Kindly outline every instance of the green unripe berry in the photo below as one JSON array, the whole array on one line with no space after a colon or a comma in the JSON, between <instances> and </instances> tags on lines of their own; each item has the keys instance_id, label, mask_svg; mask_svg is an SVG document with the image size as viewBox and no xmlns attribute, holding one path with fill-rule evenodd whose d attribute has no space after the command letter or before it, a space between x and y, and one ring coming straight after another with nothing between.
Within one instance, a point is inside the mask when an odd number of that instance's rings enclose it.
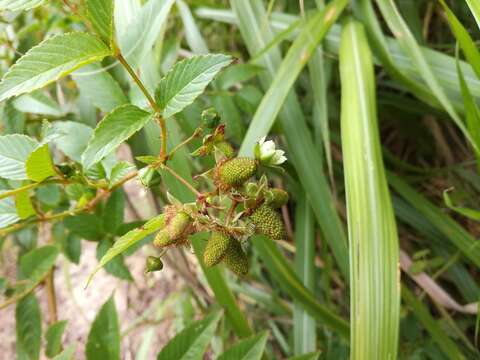
<instances>
[{"instance_id":1,"label":"green unripe berry","mask_svg":"<svg viewBox=\"0 0 480 360\"><path fill-rule=\"evenodd\" d=\"M231 242L234 241L231 237L225 234L218 232L213 232L205 248L203 256L205 265L209 267L213 266L219 263L223 258Z\"/></svg>"},{"instance_id":2,"label":"green unripe berry","mask_svg":"<svg viewBox=\"0 0 480 360\"><path fill-rule=\"evenodd\" d=\"M265 195L266 204L267 204L273 208L279 208L288 203L289 197L288 193L282 189L278 188L273 188L268 191Z\"/></svg>"},{"instance_id":3,"label":"green unripe berry","mask_svg":"<svg viewBox=\"0 0 480 360\"><path fill-rule=\"evenodd\" d=\"M249 269L248 258L242 248L240 243L236 240L232 240L224 256L223 261L228 268L233 272L239 276L247 274Z\"/></svg>"},{"instance_id":4,"label":"green unripe berry","mask_svg":"<svg viewBox=\"0 0 480 360\"><path fill-rule=\"evenodd\" d=\"M238 157L226 161L222 163L217 166L215 176L216 183L220 188L227 189L231 187L238 187L244 184L248 179L254 175L257 169L257 162L253 159L242 157Z\"/></svg>"},{"instance_id":5,"label":"green unripe berry","mask_svg":"<svg viewBox=\"0 0 480 360\"><path fill-rule=\"evenodd\" d=\"M254 223L256 232L267 236L274 240L279 240L285 238L285 227L281 217L279 213L274 209L270 206L264 204L255 210L250 217L251 221Z\"/></svg>"},{"instance_id":6,"label":"green unripe berry","mask_svg":"<svg viewBox=\"0 0 480 360\"><path fill-rule=\"evenodd\" d=\"M163 269L163 263L159 257L152 256L148 256L146 260L146 273L152 272L159 271Z\"/></svg>"},{"instance_id":7,"label":"green unripe berry","mask_svg":"<svg viewBox=\"0 0 480 360\"><path fill-rule=\"evenodd\" d=\"M160 248L175 244L177 240L171 238L167 230L168 229L163 229L157 233L153 242L153 245Z\"/></svg>"},{"instance_id":8,"label":"green unripe berry","mask_svg":"<svg viewBox=\"0 0 480 360\"><path fill-rule=\"evenodd\" d=\"M168 233L172 239L176 240L183 237L187 234L191 224L192 224L192 219L185 211L181 211L172 217L167 226Z\"/></svg>"}]
</instances>

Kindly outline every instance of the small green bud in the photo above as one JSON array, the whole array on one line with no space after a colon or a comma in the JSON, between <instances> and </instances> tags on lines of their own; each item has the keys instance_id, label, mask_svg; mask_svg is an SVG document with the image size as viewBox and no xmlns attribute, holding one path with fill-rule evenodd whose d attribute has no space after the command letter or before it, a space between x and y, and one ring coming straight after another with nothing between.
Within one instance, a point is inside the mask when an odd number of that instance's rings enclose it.
<instances>
[{"instance_id":1,"label":"small green bud","mask_svg":"<svg viewBox=\"0 0 480 360\"><path fill-rule=\"evenodd\" d=\"M207 109L202 112L201 117L201 124L207 128L213 129L213 128L217 127L220 121L220 117L215 108L212 107Z\"/></svg>"},{"instance_id":2,"label":"small green bud","mask_svg":"<svg viewBox=\"0 0 480 360\"><path fill-rule=\"evenodd\" d=\"M206 246L203 254L205 265L209 267L213 266L219 263L223 258L229 246L230 242L235 241L229 236L225 234L218 232L213 232Z\"/></svg>"},{"instance_id":3,"label":"small green bud","mask_svg":"<svg viewBox=\"0 0 480 360\"><path fill-rule=\"evenodd\" d=\"M251 177L254 175L257 169L257 162L253 159L242 157L238 157L226 161L218 165L215 171L215 181L217 185L222 189L227 189L231 187L238 187L240 186Z\"/></svg>"},{"instance_id":4,"label":"small green bud","mask_svg":"<svg viewBox=\"0 0 480 360\"><path fill-rule=\"evenodd\" d=\"M268 236L274 240L279 240L285 238L285 227L281 217L278 212L274 210L271 206L263 204L253 212L250 217L255 226L255 231L260 234Z\"/></svg>"},{"instance_id":5,"label":"small green bud","mask_svg":"<svg viewBox=\"0 0 480 360\"><path fill-rule=\"evenodd\" d=\"M152 256L148 256L146 260L146 268L145 272L147 273L152 272L159 271L163 269L163 263L159 257Z\"/></svg>"},{"instance_id":6,"label":"small green bud","mask_svg":"<svg viewBox=\"0 0 480 360\"><path fill-rule=\"evenodd\" d=\"M231 271L240 276L247 274L249 269L248 258L242 248L240 243L236 240L232 240L224 256L223 260L225 264Z\"/></svg>"},{"instance_id":7,"label":"small green bud","mask_svg":"<svg viewBox=\"0 0 480 360\"><path fill-rule=\"evenodd\" d=\"M223 141L219 142L214 145L218 150L224 154L226 158L232 158L235 154L234 148L233 148L231 144L226 141Z\"/></svg>"},{"instance_id":8,"label":"small green bud","mask_svg":"<svg viewBox=\"0 0 480 360\"><path fill-rule=\"evenodd\" d=\"M279 208L288 203L289 197L288 193L282 189L278 188L273 188L268 191L265 195L266 204L267 204L273 208Z\"/></svg>"}]
</instances>

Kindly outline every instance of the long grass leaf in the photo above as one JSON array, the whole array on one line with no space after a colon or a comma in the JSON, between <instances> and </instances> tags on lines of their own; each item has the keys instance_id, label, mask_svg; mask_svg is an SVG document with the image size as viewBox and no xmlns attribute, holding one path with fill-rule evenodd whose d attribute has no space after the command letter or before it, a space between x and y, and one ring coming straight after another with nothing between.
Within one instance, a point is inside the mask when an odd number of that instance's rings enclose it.
<instances>
[{"instance_id":1,"label":"long grass leaf","mask_svg":"<svg viewBox=\"0 0 480 360\"><path fill-rule=\"evenodd\" d=\"M480 150L472 138L468 130L449 99L444 90L440 85L435 75L423 54L420 47L416 41L398 10L393 0L376 0L380 10L391 31L395 36L399 44L405 52L411 58L413 62L418 68L423 79L446 111L471 143L474 148L478 151Z\"/></svg>"},{"instance_id":2,"label":"long grass leaf","mask_svg":"<svg viewBox=\"0 0 480 360\"><path fill-rule=\"evenodd\" d=\"M316 47L336 20L348 2L347 0L335 0L324 9L313 16L306 22L298 36L293 43L277 71L275 76L267 92L263 98L252 120L241 147L240 152L245 155L251 154L255 143L262 137L267 135L281 109L283 104L300 72L308 61Z\"/></svg>"},{"instance_id":3,"label":"long grass leaf","mask_svg":"<svg viewBox=\"0 0 480 360\"><path fill-rule=\"evenodd\" d=\"M460 91L458 88L458 82L454 57L445 54L425 47L420 47L421 53L431 68L433 73L437 75L437 80L449 95L453 94L450 100L454 103L457 111L461 111L463 107L455 98L460 97ZM415 63L410 56L407 55L397 40L390 37L385 37L387 49L385 50L391 57L393 63L404 76L411 78L411 84L422 79L422 71ZM200 17L238 25L239 21L230 10L220 10L208 8L199 8L195 13ZM326 36L324 43L325 51L333 55L338 54L340 39L341 26L334 24ZM291 23L297 21L298 17L291 15L287 15L273 12L270 17L270 23L273 30L277 31L281 31L288 27ZM476 98L480 97L480 80L477 78L470 65L462 61L461 66L465 74L465 79L472 93ZM425 98L416 93L422 99L436 107L442 107L437 99L425 85L423 87ZM384 60L375 62L379 65L385 65ZM293 31L291 40L299 34ZM376 50L374 41L371 46ZM380 53L375 53L378 58Z\"/></svg>"},{"instance_id":4,"label":"long grass leaf","mask_svg":"<svg viewBox=\"0 0 480 360\"><path fill-rule=\"evenodd\" d=\"M297 303L302 305L305 310L314 317L322 324L339 333L343 338L348 339L349 335L349 325L344 319L333 313L333 311L318 302L315 298L314 294L303 285L296 275L291 264L289 264L276 245L273 241L265 237L259 236L254 236L252 241L262 260L277 284L293 298Z\"/></svg>"},{"instance_id":5,"label":"long grass leaf","mask_svg":"<svg viewBox=\"0 0 480 360\"><path fill-rule=\"evenodd\" d=\"M305 194L301 194L298 200L297 207L295 214L295 241L296 247L295 266L295 270L300 280L306 288L315 293L315 267L314 263L315 255L315 222L312 210L306 199ZM301 305L295 304L294 311L294 352L296 356L316 350L316 328L315 319L309 314L304 309Z\"/></svg>"},{"instance_id":6,"label":"long grass leaf","mask_svg":"<svg viewBox=\"0 0 480 360\"><path fill-rule=\"evenodd\" d=\"M430 334L432 338L443 351L448 358L452 360L461 360L465 358L456 345L445 333L445 332L438 324L429 312L427 307L419 300L415 296L408 288L402 286L402 297L407 306L411 308L415 315Z\"/></svg>"},{"instance_id":7,"label":"long grass leaf","mask_svg":"<svg viewBox=\"0 0 480 360\"><path fill-rule=\"evenodd\" d=\"M374 70L370 51L362 25L351 20L345 25L342 35L340 54L340 67L342 90L341 125L342 145L346 192L350 250L351 326L351 359L396 359L399 325L400 297L398 261L398 236L384 169L380 144L376 110Z\"/></svg>"},{"instance_id":8,"label":"long grass leaf","mask_svg":"<svg viewBox=\"0 0 480 360\"><path fill-rule=\"evenodd\" d=\"M465 0L473 15L479 28L480 28L480 1L478 0Z\"/></svg>"},{"instance_id":9,"label":"long grass leaf","mask_svg":"<svg viewBox=\"0 0 480 360\"><path fill-rule=\"evenodd\" d=\"M424 216L455 246L464 254L464 256L477 266L480 266L480 249L479 242L467 231L456 222L443 212L435 205L415 190L403 180L393 174L389 174L388 179L389 183L397 193L415 208Z\"/></svg>"}]
</instances>

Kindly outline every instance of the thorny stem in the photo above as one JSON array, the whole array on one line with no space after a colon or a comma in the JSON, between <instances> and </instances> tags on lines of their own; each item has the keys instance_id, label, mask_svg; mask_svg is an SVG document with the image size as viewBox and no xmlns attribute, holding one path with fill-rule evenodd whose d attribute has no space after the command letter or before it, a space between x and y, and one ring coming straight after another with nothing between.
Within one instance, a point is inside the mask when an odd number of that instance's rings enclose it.
<instances>
[{"instance_id":1,"label":"thorny stem","mask_svg":"<svg viewBox=\"0 0 480 360\"><path fill-rule=\"evenodd\" d=\"M49 271L47 276L45 282L47 293L47 299L49 315L49 324L51 325L57 322L58 318L56 293L54 280L54 276L55 266L53 266ZM53 236L50 228L50 237L49 242L52 243L53 241Z\"/></svg>"},{"instance_id":2,"label":"thorny stem","mask_svg":"<svg viewBox=\"0 0 480 360\"><path fill-rule=\"evenodd\" d=\"M73 210L69 210L55 214L38 217L31 220L20 223L15 224L0 230L0 238L5 236L10 233L21 229L31 224L42 222L54 221L63 220L65 217L77 215L85 211L89 211L96 206L98 202L105 198L109 195L109 192L104 190L100 190L96 196L89 202L84 206L80 208Z\"/></svg>"},{"instance_id":3,"label":"thorny stem","mask_svg":"<svg viewBox=\"0 0 480 360\"><path fill-rule=\"evenodd\" d=\"M163 169L167 171L171 174L178 180L184 184L189 190L195 194L197 198L202 196L202 193L201 193L197 190L186 180L172 169L166 165L164 163L162 166L161 164L161 169Z\"/></svg>"},{"instance_id":4,"label":"thorny stem","mask_svg":"<svg viewBox=\"0 0 480 360\"><path fill-rule=\"evenodd\" d=\"M191 136L187 138L183 141L177 145L170 151L168 155L168 159L170 159L174 156L175 152L199 136L202 132L202 127L201 129L200 127L196 129Z\"/></svg>"},{"instance_id":5,"label":"thorny stem","mask_svg":"<svg viewBox=\"0 0 480 360\"><path fill-rule=\"evenodd\" d=\"M51 268L45 280L45 284L47 289L48 311L49 310L50 317L49 319L50 325L56 323L58 318L57 313L57 308L56 293L54 281L54 268Z\"/></svg>"},{"instance_id":6,"label":"thorny stem","mask_svg":"<svg viewBox=\"0 0 480 360\"><path fill-rule=\"evenodd\" d=\"M226 217L225 222L226 225L229 225L230 221L232 218L235 212L235 210L238 204L238 202L236 199L232 199L232 202Z\"/></svg>"},{"instance_id":7,"label":"thorny stem","mask_svg":"<svg viewBox=\"0 0 480 360\"><path fill-rule=\"evenodd\" d=\"M159 124L161 131L161 144L160 157L161 163L165 161L167 157L166 148L167 132L165 120L161 114L161 110L155 100L151 95L133 69L128 63L121 53L117 50L116 56L119 61L130 75L147 99L152 109L154 110L156 119Z\"/></svg>"},{"instance_id":8,"label":"thorny stem","mask_svg":"<svg viewBox=\"0 0 480 360\"><path fill-rule=\"evenodd\" d=\"M42 183L32 183L12 190L6 191L0 194L0 199L3 199L8 197L13 196L24 191L38 187Z\"/></svg>"}]
</instances>

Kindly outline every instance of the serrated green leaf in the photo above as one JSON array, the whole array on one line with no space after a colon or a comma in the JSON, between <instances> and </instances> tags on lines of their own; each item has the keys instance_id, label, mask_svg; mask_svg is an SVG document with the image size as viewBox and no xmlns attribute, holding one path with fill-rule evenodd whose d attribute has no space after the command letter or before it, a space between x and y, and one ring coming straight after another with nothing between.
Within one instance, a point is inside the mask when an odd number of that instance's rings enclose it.
<instances>
[{"instance_id":1,"label":"serrated green leaf","mask_svg":"<svg viewBox=\"0 0 480 360\"><path fill-rule=\"evenodd\" d=\"M36 283L41 280L42 280L45 275L51 268L54 265L59 252L57 246L47 245L42 247L34 249L24 255L20 259L20 267L23 278L28 279L32 282Z\"/></svg>"},{"instance_id":2,"label":"serrated green leaf","mask_svg":"<svg viewBox=\"0 0 480 360\"><path fill-rule=\"evenodd\" d=\"M90 127L81 123L70 121L64 121L60 122L57 122L53 124L54 129L63 135L54 139L54 144L68 157L77 162L81 162L81 155L85 150L90 139L93 133L93 129Z\"/></svg>"},{"instance_id":3,"label":"serrated green leaf","mask_svg":"<svg viewBox=\"0 0 480 360\"><path fill-rule=\"evenodd\" d=\"M18 216L15 204L12 198L7 198L0 200L0 228L3 228L16 222L20 220L20 217Z\"/></svg>"},{"instance_id":4,"label":"serrated green leaf","mask_svg":"<svg viewBox=\"0 0 480 360\"><path fill-rule=\"evenodd\" d=\"M205 55L197 56L178 62L166 75L160 82L156 90L156 100L161 108L164 117L168 118L180 111L190 104L203 92L205 88L213 79L220 70L230 64L234 60L229 56L218 54Z\"/></svg>"},{"instance_id":5,"label":"serrated green leaf","mask_svg":"<svg viewBox=\"0 0 480 360\"><path fill-rule=\"evenodd\" d=\"M11 101L7 101L3 109L3 113L0 117L0 120L3 126L3 135L12 134L22 134L24 131L26 119L26 115L16 109L13 105Z\"/></svg>"},{"instance_id":6,"label":"serrated green leaf","mask_svg":"<svg viewBox=\"0 0 480 360\"><path fill-rule=\"evenodd\" d=\"M86 356L87 360L98 360L102 359L115 360L120 359L120 334L117 314L113 297L112 295L107 302L102 306L93 323L88 336L86 347Z\"/></svg>"},{"instance_id":7,"label":"serrated green leaf","mask_svg":"<svg viewBox=\"0 0 480 360\"><path fill-rule=\"evenodd\" d=\"M217 360L260 360L262 357L268 337L268 332L263 332L261 333L242 340L236 344L231 347L218 357Z\"/></svg>"},{"instance_id":8,"label":"serrated green leaf","mask_svg":"<svg viewBox=\"0 0 480 360\"><path fill-rule=\"evenodd\" d=\"M31 153L28 157L25 163L26 173L29 179L36 182L40 182L51 176L55 176L56 173L53 167L53 163L49 152L49 148L48 143L40 146Z\"/></svg>"},{"instance_id":9,"label":"serrated green leaf","mask_svg":"<svg viewBox=\"0 0 480 360\"><path fill-rule=\"evenodd\" d=\"M0 10L8 10L13 11L28 10L38 6L42 5L48 1L46 0L0 0Z\"/></svg>"},{"instance_id":10,"label":"serrated green leaf","mask_svg":"<svg viewBox=\"0 0 480 360\"><path fill-rule=\"evenodd\" d=\"M119 254L110 260L104 267L105 271L110 274L118 278L129 281L133 281L133 278L128 268L124 262L124 258L123 254ZM109 239L105 239L100 241L97 247L96 257L98 261L110 250L115 243Z\"/></svg>"},{"instance_id":11,"label":"serrated green leaf","mask_svg":"<svg viewBox=\"0 0 480 360\"><path fill-rule=\"evenodd\" d=\"M22 191L15 195L15 205L17 214L20 219L25 219L36 214L36 212L32 204L29 193L28 191Z\"/></svg>"},{"instance_id":12,"label":"serrated green leaf","mask_svg":"<svg viewBox=\"0 0 480 360\"><path fill-rule=\"evenodd\" d=\"M118 42L122 53L125 57L130 65L135 69L139 67L143 59L148 55L158 38L173 4L175 0L163 0L165 1L149 0L130 21L127 26L124 26L118 38ZM137 6L132 4L132 7Z\"/></svg>"},{"instance_id":13,"label":"serrated green leaf","mask_svg":"<svg viewBox=\"0 0 480 360\"><path fill-rule=\"evenodd\" d=\"M89 240L96 241L101 239L104 235L103 223L99 217L93 214L79 214L79 215L67 217L64 221L65 226L73 233L78 235L84 239Z\"/></svg>"},{"instance_id":14,"label":"serrated green leaf","mask_svg":"<svg viewBox=\"0 0 480 360\"><path fill-rule=\"evenodd\" d=\"M142 226L136 229L130 231L124 235L120 238L116 240L114 244L101 259L98 265L90 275L87 282L87 286L97 271L104 266L116 256L122 253L129 248L148 235L163 228L164 224L164 215L160 214L150 220Z\"/></svg>"},{"instance_id":15,"label":"serrated green leaf","mask_svg":"<svg viewBox=\"0 0 480 360\"><path fill-rule=\"evenodd\" d=\"M119 84L106 69L102 68L99 64L89 64L76 71L72 75L72 77L80 89L81 94L87 98L97 107L104 112L109 112L121 105L128 103L128 100Z\"/></svg>"},{"instance_id":16,"label":"serrated green leaf","mask_svg":"<svg viewBox=\"0 0 480 360\"><path fill-rule=\"evenodd\" d=\"M113 187L116 183L122 179L127 175L131 173L136 170L136 167L132 164L128 162L124 161L122 161L118 163L112 168L109 178L109 188Z\"/></svg>"},{"instance_id":17,"label":"serrated green leaf","mask_svg":"<svg viewBox=\"0 0 480 360\"><path fill-rule=\"evenodd\" d=\"M61 352L62 348L62 337L66 326L68 321L62 320L63 321L58 321L48 327L45 337L47 342L46 346L45 353L49 358L51 358L57 355Z\"/></svg>"},{"instance_id":18,"label":"serrated green leaf","mask_svg":"<svg viewBox=\"0 0 480 360\"><path fill-rule=\"evenodd\" d=\"M106 43L106 44L110 45L113 35L113 19L114 7L113 0L86 0L86 4L87 16L91 23L94 29L97 33Z\"/></svg>"},{"instance_id":19,"label":"serrated green leaf","mask_svg":"<svg viewBox=\"0 0 480 360\"><path fill-rule=\"evenodd\" d=\"M221 317L222 313L218 311L207 316L202 320L193 323L175 336L160 352L157 356L157 360L169 360L173 359L178 360L198 360L202 359L207 347L213 336L218 323Z\"/></svg>"},{"instance_id":20,"label":"serrated green leaf","mask_svg":"<svg viewBox=\"0 0 480 360\"><path fill-rule=\"evenodd\" d=\"M36 91L29 94L25 94L20 96L12 101L13 106L18 110L25 113L29 113L47 115L54 116L58 117L63 115L64 113L57 103L50 98L50 97L39 91Z\"/></svg>"},{"instance_id":21,"label":"serrated green leaf","mask_svg":"<svg viewBox=\"0 0 480 360\"><path fill-rule=\"evenodd\" d=\"M101 60L112 53L97 37L84 33L70 33L68 34L58 35L47 39L32 48L13 65L4 76L0 84L0 102L10 97L33 91L42 87L70 73L76 69L86 64Z\"/></svg>"},{"instance_id":22,"label":"serrated green leaf","mask_svg":"<svg viewBox=\"0 0 480 360\"><path fill-rule=\"evenodd\" d=\"M38 301L34 294L30 294L18 302L15 310L16 328L16 351L18 360L38 360L40 355L41 337L41 313Z\"/></svg>"},{"instance_id":23,"label":"serrated green leaf","mask_svg":"<svg viewBox=\"0 0 480 360\"><path fill-rule=\"evenodd\" d=\"M82 155L82 162L85 168L87 169L107 156L118 147L121 143L129 138L140 129L152 118L151 114L133 105L122 105L111 112L99 123L94 132L92 137L89 142L86 149Z\"/></svg>"},{"instance_id":24,"label":"serrated green leaf","mask_svg":"<svg viewBox=\"0 0 480 360\"><path fill-rule=\"evenodd\" d=\"M115 234L118 227L123 223L124 217L125 200L124 193L122 189L117 189L111 194L106 203L105 207L103 211L103 227L105 231L111 234Z\"/></svg>"},{"instance_id":25,"label":"serrated green leaf","mask_svg":"<svg viewBox=\"0 0 480 360\"><path fill-rule=\"evenodd\" d=\"M18 134L14 134L10 135L0 136L0 177L15 180L28 180L25 169L25 162L32 151L34 151L38 144L35 140L27 136Z\"/></svg>"}]
</instances>

